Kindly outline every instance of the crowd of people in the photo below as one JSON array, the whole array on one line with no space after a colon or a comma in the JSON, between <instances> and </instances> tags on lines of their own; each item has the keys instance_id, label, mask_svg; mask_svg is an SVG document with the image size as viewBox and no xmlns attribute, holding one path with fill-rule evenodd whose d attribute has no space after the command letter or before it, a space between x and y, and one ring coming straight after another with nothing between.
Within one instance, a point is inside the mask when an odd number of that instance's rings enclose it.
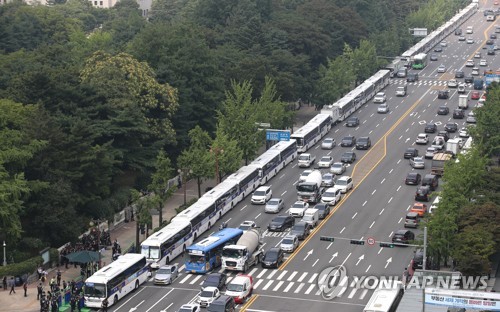
<instances>
[{"instance_id":1,"label":"crowd of people","mask_svg":"<svg viewBox=\"0 0 500 312\"><path fill-rule=\"evenodd\" d=\"M39 282L37 289L37 298L40 302L40 312L55 312L59 310L59 305L66 293L70 293L70 302L71 312L79 311L82 308L83 304L82 305L83 292L82 288L78 287L76 282L73 280L69 282L62 280L62 282L58 271L57 277L51 279L49 284L50 290L45 291L43 282Z\"/></svg>"},{"instance_id":2,"label":"crowd of people","mask_svg":"<svg viewBox=\"0 0 500 312\"><path fill-rule=\"evenodd\" d=\"M88 234L83 234L79 240L75 243L69 243L62 249L60 253L61 257L61 264L65 265L67 269L70 263L65 256L74 252L86 250L99 252L100 246L111 246L111 240L109 230L103 231L96 228L92 228Z\"/></svg>"}]
</instances>

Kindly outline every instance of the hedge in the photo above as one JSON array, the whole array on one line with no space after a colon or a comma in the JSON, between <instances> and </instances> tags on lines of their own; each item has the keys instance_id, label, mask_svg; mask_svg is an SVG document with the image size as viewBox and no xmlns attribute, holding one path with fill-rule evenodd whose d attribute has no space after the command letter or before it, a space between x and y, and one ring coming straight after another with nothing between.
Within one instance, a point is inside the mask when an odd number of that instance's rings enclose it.
<instances>
[{"instance_id":1,"label":"hedge","mask_svg":"<svg viewBox=\"0 0 500 312\"><path fill-rule=\"evenodd\" d=\"M19 263L9 264L10 265L0 267L0 276L21 276L25 274L31 274L36 271L39 266L43 263L43 257L39 256L34 257Z\"/></svg>"}]
</instances>

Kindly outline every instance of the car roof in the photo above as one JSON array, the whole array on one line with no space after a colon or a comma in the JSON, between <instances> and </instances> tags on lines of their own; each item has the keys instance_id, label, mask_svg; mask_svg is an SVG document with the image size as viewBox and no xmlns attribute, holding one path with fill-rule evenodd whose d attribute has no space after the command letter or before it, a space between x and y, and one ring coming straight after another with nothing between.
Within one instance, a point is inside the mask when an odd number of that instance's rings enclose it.
<instances>
[{"instance_id":1,"label":"car roof","mask_svg":"<svg viewBox=\"0 0 500 312\"><path fill-rule=\"evenodd\" d=\"M400 229L402 230L398 230L393 234L398 235L403 235L407 233L408 232L410 231L408 230Z\"/></svg>"},{"instance_id":2,"label":"car roof","mask_svg":"<svg viewBox=\"0 0 500 312\"><path fill-rule=\"evenodd\" d=\"M241 284L245 282L249 279L251 279L251 277L246 275L238 275L233 279L231 280L230 284Z\"/></svg>"},{"instance_id":3,"label":"car roof","mask_svg":"<svg viewBox=\"0 0 500 312\"><path fill-rule=\"evenodd\" d=\"M416 176L420 174L416 172L415 172L410 172L409 171L408 176Z\"/></svg>"},{"instance_id":4,"label":"car roof","mask_svg":"<svg viewBox=\"0 0 500 312\"><path fill-rule=\"evenodd\" d=\"M266 190L270 189L270 186L261 186L256 189L257 190Z\"/></svg>"},{"instance_id":5,"label":"car roof","mask_svg":"<svg viewBox=\"0 0 500 312\"><path fill-rule=\"evenodd\" d=\"M350 176L343 176L339 178L337 179L339 180L345 180L350 179Z\"/></svg>"},{"instance_id":6,"label":"car roof","mask_svg":"<svg viewBox=\"0 0 500 312\"><path fill-rule=\"evenodd\" d=\"M417 216L418 216L418 213L416 212L409 212L408 211L407 216L412 216L410 217Z\"/></svg>"},{"instance_id":7,"label":"car roof","mask_svg":"<svg viewBox=\"0 0 500 312\"><path fill-rule=\"evenodd\" d=\"M293 234L289 234L285 236L284 239L296 239L297 237L298 236Z\"/></svg>"}]
</instances>

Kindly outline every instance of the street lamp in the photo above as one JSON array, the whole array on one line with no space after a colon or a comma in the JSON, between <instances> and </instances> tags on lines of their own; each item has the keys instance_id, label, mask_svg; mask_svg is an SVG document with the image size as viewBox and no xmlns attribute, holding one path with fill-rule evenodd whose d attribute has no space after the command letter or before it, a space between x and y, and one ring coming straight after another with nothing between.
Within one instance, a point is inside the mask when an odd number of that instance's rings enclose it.
<instances>
[{"instance_id":1,"label":"street lamp","mask_svg":"<svg viewBox=\"0 0 500 312\"><path fill-rule=\"evenodd\" d=\"M187 175L192 173L192 170L188 168L180 168L182 169L178 169L178 172L181 176L182 183L183 185L184 201L184 205L185 205L187 201L186 200L186 182Z\"/></svg>"},{"instance_id":2,"label":"street lamp","mask_svg":"<svg viewBox=\"0 0 500 312\"><path fill-rule=\"evenodd\" d=\"M221 148L215 147L210 149L210 152L214 154L215 156L215 162L216 180L216 184L220 184L219 169L218 155L224 153L224 150Z\"/></svg>"},{"instance_id":3,"label":"street lamp","mask_svg":"<svg viewBox=\"0 0 500 312\"><path fill-rule=\"evenodd\" d=\"M7 266L6 253L6 243L7 242L3 241L3 266Z\"/></svg>"},{"instance_id":4,"label":"street lamp","mask_svg":"<svg viewBox=\"0 0 500 312\"><path fill-rule=\"evenodd\" d=\"M96 220L91 220L89 223L90 226L93 227L96 225L97 227L98 233L97 244L98 257L99 270L101 267L101 260L100 241L101 235L100 226L101 222L105 221L104 220L98 219Z\"/></svg>"}]
</instances>

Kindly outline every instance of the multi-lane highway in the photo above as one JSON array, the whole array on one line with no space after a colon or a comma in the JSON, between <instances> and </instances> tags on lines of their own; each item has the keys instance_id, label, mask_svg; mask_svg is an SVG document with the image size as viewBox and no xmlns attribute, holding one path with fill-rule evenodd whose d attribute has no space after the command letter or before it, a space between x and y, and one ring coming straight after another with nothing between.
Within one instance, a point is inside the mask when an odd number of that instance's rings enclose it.
<instances>
[{"instance_id":1,"label":"multi-lane highway","mask_svg":"<svg viewBox=\"0 0 500 312\"><path fill-rule=\"evenodd\" d=\"M470 74L472 69L464 66L467 59L471 59L476 51L482 51L482 58L487 60L489 66L480 68L481 72L486 68L498 69L500 62L494 55L490 56L481 48L494 30L494 23L488 22L481 12L477 12L471 19L461 26L466 37L475 39L472 45L452 34L446 39L448 43L438 55L438 61L429 61L427 67L419 71L420 81L409 83L402 79L393 79L390 85L384 89L390 109L389 114L377 114L377 104L369 102L354 114L360 118L360 125L355 128L348 128L341 124L334 126L327 136L335 138L339 142L345 135L370 136L373 146L367 151L358 151L353 148L336 147L331 151L319 149L319 144L308 151L319 157L330 154L338 162L342 153L352 149L357 153L357 161L347 169L346 175L352 175L356 186L343 197L342 201L334 207L332 212L299 247L278 269L264 269L259 266L250 268L248 273L254 277L254 296L244 304L239 307L248 311L362 311L373 291L347 284L342 286L339 296L331 300L324 300L318 285L318 276L323 269L341 264L346 268L348 276L401 276L411 260L415 248L382 248L377 244L352 245L350 239L366 240L370 237L377 241L389 241L396 230L402 229L407 211L414 202L415 187L403 184L406 174L413 170L402 156L407 147L414 146L415 137L422 132L426 123L434 121L442 131L445 123L453 120L451 114L444 116L437 115L437 106L448 105L451 111L457 107L458 95L455 89L450 89L450 97L446 100L437 99L438 90L447 89L446 82L453 77L457 70L463 70L466 76ZM149 281L137 291L120 301L111 311L142 311L146 312L175 311L182 305L194 301L205 277L201 275L192 275L181 269L181 273L171 286L163 287L155 286ZM288 208L296 199L295 184L302 170L293 162L266 184L272 187L274 197L282 197ZM244 220L253 220L264 229L275 215L264 214L264 206L251 205L248 197L224 217L230 227L238 227ZM278 245L286 233L272 233L264 231L265 250ZM408 85L408 95L404 97L395 97L395 89L401 85ZM324 235L339 238L332 242L320 241L319 237ZM447 70L445 74L437 74L437 67L441 64L445 65ZM418 170L422 175L430 171L430 160L426 160L426 169ZM474 33L470 35L465 33L466 26L473 26ZM183 267L184 259L178 258L174 261ZM466 123L464 119L455 121L461 127ZM416 146L423 155L426 146ZM418 237L422 231L414 230ZM467 85L467 91L471 90L473 86ZM236 273L228 273L231 279Z\"/></svg>"}]
</instances>

